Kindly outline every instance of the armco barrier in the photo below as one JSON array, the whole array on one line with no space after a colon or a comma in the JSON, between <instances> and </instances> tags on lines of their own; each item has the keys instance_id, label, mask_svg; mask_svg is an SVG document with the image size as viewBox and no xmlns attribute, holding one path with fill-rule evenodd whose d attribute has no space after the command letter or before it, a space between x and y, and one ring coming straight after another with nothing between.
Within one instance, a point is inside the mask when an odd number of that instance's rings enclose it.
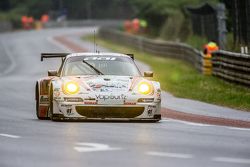
<instances>
[{"instance_id":1,"label":"armco barrier","mask_svg":"<svg viewBox=\"0 0 250 167\"><path fill-rule=\"evenodd\" d=\"M181 43L176 43L172 42L162 41L153 40L138 36L135 36L130 34L124 33L114 29L102 27L99 31L99 36L102 38L110 40L118 43L127 45L143 51L155 54L160 56L167 57L175 58L183 60L191 64L197 69L200 71L202 70L202 62L203 57L201 53L197 50L188 45Z\"/></svg>"},{"instance_id":2,"label":"armco barrier","mask_svg":"<svg viewBox=\"0 0 250 167\"><path fill-rule=\"evenodd\" d=\"M213 75L223 78L229 81L234 82L245 85L250 86L250 55L236 53L225 51L219 51L212 53L212 59L213 69L212 71Z\"/></svg>"},{"instance_id":3,"label":"armco barrier","mask_svg":"<svg viewBox=\"0 0 250 167\"><path fill-rule=\"evenodd\" d=\"M224 51L219 51L212 53L212 59L205 56L199 51L186 44L162 41L153 40L138 36L133 35L119 31L115 29L106 27L102 27L99 31L99 37L118 43L136 48L146 52L152 53L159 56L175 58L183 60L190 63L197 69L201 72L206 75L213 75L227 80L228 81L245 85L250 86L250 55L246 55Z\"/></svg>"}]
</instances>

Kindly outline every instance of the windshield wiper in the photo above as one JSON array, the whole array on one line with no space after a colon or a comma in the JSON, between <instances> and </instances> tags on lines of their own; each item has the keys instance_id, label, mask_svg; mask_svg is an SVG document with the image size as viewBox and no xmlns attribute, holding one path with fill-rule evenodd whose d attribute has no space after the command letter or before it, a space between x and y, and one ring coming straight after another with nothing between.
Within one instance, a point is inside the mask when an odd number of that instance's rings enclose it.
<instances>
[{"instance_id":1,"label":"windshield wiper","mask_svg":"<svg viewBox=\"0 0 250 167\"><path fill-rule=\"evenodd\" d=\"M84 60L83 59L83 63L87 64L89 67L90 67L96 72L100 75L104 75L101 71L96 68Z\"/></svg>"}]
</instances>

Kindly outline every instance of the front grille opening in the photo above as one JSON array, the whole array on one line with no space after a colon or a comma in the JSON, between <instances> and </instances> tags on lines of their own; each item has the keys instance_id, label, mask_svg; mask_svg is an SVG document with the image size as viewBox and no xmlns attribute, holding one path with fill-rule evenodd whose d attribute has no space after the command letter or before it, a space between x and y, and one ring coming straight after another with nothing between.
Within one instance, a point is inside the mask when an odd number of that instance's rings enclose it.
<instances>
[{"instance_id":1,"label":"front grille opening","mask_svg":"<svg viewBox=\"0 0 250 167\"><path fill-rule=\"evenodd\" d=\"M144 107L112 107L94 106L76 106L76 110L78 113L79 114L88 118L134 118L140 115L144 112Z\"/></svg>"}]
</instances>

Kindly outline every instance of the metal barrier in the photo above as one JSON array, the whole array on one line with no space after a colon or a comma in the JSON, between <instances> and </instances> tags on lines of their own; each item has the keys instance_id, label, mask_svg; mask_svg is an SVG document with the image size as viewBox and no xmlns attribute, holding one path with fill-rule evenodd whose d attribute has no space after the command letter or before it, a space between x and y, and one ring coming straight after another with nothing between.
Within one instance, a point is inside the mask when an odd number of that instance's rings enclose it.
<instances>
[{"instance_id":1,"label":"metal barrier","mask_svg":"<svg viewBox=\"0 0 250 167\"><path fill-rule=\"evenodd\" d=\"M212 53L212 59L213 69L212 71L213 75L217 76L232 82L238 83L244 85L250 86L250 55L236 53L225 51L220 51L222 50L215 52Z\"/></svg>"}]
</instances>

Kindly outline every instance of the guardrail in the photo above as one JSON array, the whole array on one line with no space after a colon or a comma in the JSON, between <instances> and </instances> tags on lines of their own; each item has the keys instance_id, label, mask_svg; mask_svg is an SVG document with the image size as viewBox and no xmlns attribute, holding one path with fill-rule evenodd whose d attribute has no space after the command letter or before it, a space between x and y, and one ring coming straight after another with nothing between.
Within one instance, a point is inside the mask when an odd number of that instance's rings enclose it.
<instances>
[{"instance_id":1,"label":"guardrail","mask_svg":"<svg viewBox=\"0 0 250 167\"><path fill-rule=\"evenodd\" d=\"M183 60L191 64L197 69L202 72L202 61L203 57L201 52L197 50L186 44L181 43L177 43L165 41L160 41L148 39L140 36L137 36L126 33L110 28L101 27L99 31L99 36L102 38L106 39L111 40L118 43L127 45L143 51L155 54L160 56L167 57L175 58Z\"/></svg>"},{"instance_id":2,"label":"guardrail","mask_svg":"<svg viewBox=\"0 0 250 167\"><path fill-rule=\"evenodd\" d=\"M250 55L246 55L224 51L219 51L212 53L212 59L205 56L199 51L186 44L164 41L160 41L148 39L140 36L136 36L131 34L125 33L109 27L101 27L99 31L99 37L121 44L130 46L137 49L157 55L165 57L169 57L183 60L193 65L199 71L206 75L213 75L224 79L231 82L238 83L244 85L250 86Z\"/></svg>"},{"instance_id":3,"label":"guardrail","mask_svg":"<svg viewBox=\"0 0 250 167\"><path fill-rule=\"evenodd\" d=\"M212 63L213 65L212 74L216 76L220 77L229 81L245 85L250 86L250 55L236 53L225 51L218 51L212 53Z\"/></svg>"}]
</instances>

